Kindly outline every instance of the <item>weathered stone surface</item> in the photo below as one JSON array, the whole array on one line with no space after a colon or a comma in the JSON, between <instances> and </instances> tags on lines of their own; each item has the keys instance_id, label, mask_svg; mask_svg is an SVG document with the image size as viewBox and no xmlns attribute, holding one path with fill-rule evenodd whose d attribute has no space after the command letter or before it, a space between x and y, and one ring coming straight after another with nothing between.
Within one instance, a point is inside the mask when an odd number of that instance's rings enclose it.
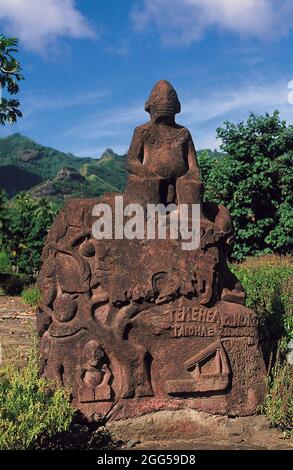
<instances>
[{"instance_id":1,"label":"weathered stone surface","mask_svg":"<svg viewBox=\"0 0 293 470\"><path fill-rule=\"evenodd\" d=\"M154 440L158 439L162 441L172 439L190 439L201 436L209 436L211 433L215 438L224 434L226 437L230 432L225 428L229 420L219 416L213 416L207 413L186 408L185 409L173 411L161 411L133 418L129 418L124 420L110 422L106 424L106 429L111 435L114 440L122 439L127 441L128 439L139 440Z\"/></svg>"},{"instance_id":2,"label":"weathered stone surface","mask_svg":"<svg viewBox=\"0 0 293 470\"><path fill-rule=\"evenodd\" d=\"M210 450L214 449L241 450L258 450L262 449L277 450L293 450L289 440L285 439L282 432L277 429L272 429L269 422L264 416L258 415L246 417L230 418L226 416L217 416L186 408L178 411L161 411L134 418L107 423L104 429L111 435L114 441L124 440L141 441L135 445L135 449L162 450Z\"/></svg>"},{"instance_id":3,"label":"weathered stone surface","mask_svg":"<svg viewBox=\"0 0 293 470\"><path fill-rule=\"evenodd\" d=\"M126 165L130 175L124 195L125 204L140 203L146 215L147 203L176 204L177 209L167 217L167 226L182 204L200 204L200 246L193 250L182 250L182 239L95 239L92 234L92 227L97 218L92 215L93 208L99 202L109 204L114 215L116 209L115 194L108 193L99 199L77 199L68 201L56 219L49 233L43 254L43 264L39 279L43 300L37 316L38 329L40 333L44 375L58 378L63 384L71 388L74 404L89 418L103 417L110 421L143 415L154 411L187 409L201 410L212 414L247 415L253 414L263 397L265 368L259 345L256 314L244 306L245 297L242 287L227 265L227 257L233 233L229 213L225 207L211 203L202 203L201 186L195 150L189 131L175 123L174 116L181 110L177 95L168 82L159 81L146 104L151 120L135 130ZM127 214L122 221L125 225L129 218Z\"/></svg>"}]
</instances>

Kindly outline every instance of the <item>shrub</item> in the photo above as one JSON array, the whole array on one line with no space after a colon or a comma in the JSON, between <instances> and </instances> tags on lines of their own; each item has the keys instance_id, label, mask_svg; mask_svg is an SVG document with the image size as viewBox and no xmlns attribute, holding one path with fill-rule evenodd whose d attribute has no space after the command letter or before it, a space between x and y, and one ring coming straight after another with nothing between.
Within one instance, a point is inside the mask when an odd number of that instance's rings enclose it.
<instances>
[{"instance_id":1,"label":"shrub","mask_svg":"<svg viewBox=\"0 0 293 470\"><path fill-rule=\"evenodd\" d=\"M4 294L13 296L14 295L20 295L23 290L25 286L29 286L32 282L33 278L30 276L22 274L17 274L1 273L0 271L0 288L3 292Z\"/></svg>"},{"instance_id":2,"label":"shrub","mask_svg":"<svg viewBox=\"0 0 293 470\"><path fill-rule=\"evenodd\" d=\"M292 256L280 257L272 255L270 256L249 258L241 264L233 264L231 268L241 282L247 295L246 305L257 313L259 319L261 340L268 366L267 385L267 391L261 411L267 416L273 426L278 426L285 432L286 436L293 437L293 367L285 362L285 354L289 342L293 337L292 290L293 269Z\"/></svg>"},{"instance_id":3,"label":"shrub","mask_svg":"<svg viewBox=\"0 0 293 470\"><path fill-rule=\"evenodd\" d=\"M31 307L35 307L39 305L41 298L41 293L40 289L36 286L33 285L28 287L23 290L21 296L23 303Z\"/></svg>"},{"instance_id":4,"label":"shrub","mask_svg":"<svg viewBox=\"0 0 293 470\"><path fill-rule=\"evenodd\" d=\"M248 258L243 264L234 264L230 267L242 284L247 296L246 305L257 313L259 319L261 340L266 356L270 355L272 351L276 352L277 347L281 339L280 347L281 352L285 352L288 343L293 337L292 291L293 269L292 257L267 256L258 258Z\"/></svg>"},{"instance_id":5,"label":"shrub","mask_svg":"<svg viewBox=\"0 0 293 470\"><path fill-rule=\"evenodd\" d=\"M62 387L39 376L39 357L37 351L37 340L34 339L30 354L28 365L24 368L19 370L13 366L8 366L0 370L0 449L4 450L25 449L32 448L40 436L44 435L51 437L60 432L67 431L72 420L74 413L72 406L70 404L70 393Z\"/></svg>"},{"instance_id":6,"label":"shrub","mask_svg":"<svg viewBox=\"0 0 293 470\"><path fill-rule=\"evenodd\" d=\"M30 275L36 275L40 267L41 255L42 249L49 229L58 211L57 205L53 202L45 198L35 199L26 193L19 193L11 202L8 207L6 213L6 217L8 221L3 227L3 244L11 254L12 262L15 272L26 273Z\"/></svg>"},{"instance_id":7,"label":"shrub","mask_svg":"<svg viewBox=\"0 0 293 470\"><path fill-rule=\"evenodd\" d=\"M289 364L278 361L277 362L271 373L267 379L267 392L264 403L262 407L262 411L268 418L273 426L277 426L281 428L287 437L293 437L293 366Z\"/></svg>"},{"instance_id":8,"label":"shrub","mask_svg":"<svg viewBox=\"0 0 293 470\"><path fill-rule=\"evenodd\" d=\"M292 161L293 127L280 119L279 111L275 111L272 115L267 114L260 116L251 113L246 122L242 122L237 124L226 121L217 131L217 136L222 140L221 149L225 154L219 158L209 159L207 154L199 155L199 162L205 187L205 196L206 200L224 204L229 210L233 219L235 234L235 241L231 255L234 260L241 261L251 255L258 256L273 253L284 254L290 252L292 241L293 218L292 173Z\"/></svg>"},{"instance_id":9,"label":"shrub","mask_svg":"<svg viewBox=\"0 0 293 470\"><path fill-rule=\"evenodd\" d=\"M5 251L0 249L0 272L5 273L11 272L12 269L9 254Z\"/></svg>"}]
</instances>

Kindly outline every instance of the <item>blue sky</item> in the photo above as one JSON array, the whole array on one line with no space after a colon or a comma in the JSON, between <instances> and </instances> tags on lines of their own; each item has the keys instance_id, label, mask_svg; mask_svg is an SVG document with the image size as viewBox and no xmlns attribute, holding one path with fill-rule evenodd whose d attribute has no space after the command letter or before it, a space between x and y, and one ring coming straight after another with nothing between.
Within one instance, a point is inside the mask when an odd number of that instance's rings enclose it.
<instances>
[{"instance_id":1,"label":"blue sky","mask_svg":"<svg viewBox=\"0 0 293 470\"><path fill-rule=\"evenodd\" d=\"M288 0L35 0L0 0L0 32L20 37L20 59L26 80L21 85L20 97L24 117L16 124L0 128L0 137L19 132L45 145L78 155L99 157L107 146L119 153L127 152L134 127L148 119L143 106L153 85L159 79L168 79L177 90L182 106L182 112L176 120L191 130L197 148L216 148L221 143L216 140L216 128L225 120L239 121L247 118L250 112L263 113L278 108L283 118L293 124L293 104L288 103L288 84L293 78L293 0Z\"/></svg>"}]
</instances>

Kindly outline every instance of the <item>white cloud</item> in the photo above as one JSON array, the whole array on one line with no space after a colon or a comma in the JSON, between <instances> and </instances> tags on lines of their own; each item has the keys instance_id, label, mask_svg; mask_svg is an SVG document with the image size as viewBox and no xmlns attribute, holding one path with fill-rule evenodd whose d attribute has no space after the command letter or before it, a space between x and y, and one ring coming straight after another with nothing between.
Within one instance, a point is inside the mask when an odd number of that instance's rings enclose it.
<instances>
[{"instance_id":1,"label":"white cloud","mask_svg":"<svg viewBox=\"0 0 293 470\"><path fill-rule=\"evenodd\" d=\"M156 26L163 45L178 45L183 44L187 45L201 38L210 27L215 27L219 29L237 33L243 36L253 36L264 38L286 35L293 24L293 0L167 0L144 0L143 6L134 8L132 15L135 27L138 31L143 31L150 25Z\"/></svg>"},{"instance_id":2,"label":"white cloud","mask_svg":"<svg viewBox=\"0 0 293 470\"><path fill-rule=\"evenodd\" d=\"M216 128L226 120L230 120L236 122L247 119L250 112L261 114L279 109L281 113L281 117L293 125L293 105L288 104L288 82L280 80L273 83L254 85L242 83L232 89L226 89L206 90L205 96L179 96L182 104L182 113L177 117L177 121L190 129L198 149L205 148L217 148L220 142L216 140ZM111 147L123 153L127 151L134 127L148 120L148 115L143 111L143 98L140 103L122 107L109 109L105 112L94 113L88 116L87 119L65 132L65 136L70 139L70 144L74 152L78 154L78 149L90 145L91 149Z\"/></svg>"},{"instance_id":3,"label":"white cloud","mask_svg":"<svg viewBox=\"0 0 293 470\"><path fill-rule=\"evenodd\" d=\"M85 92L83 91L69 95L63 93L62 95L59 93L54 95L49 93L45 94L34 90L34 91L25 94L22 103L24 118L28 118L30 115L45 111L59 111L74 107L81 107L85 106L87 107L96 105L102 100L110 95L110 91L93 91Z\"/></svg>"},{"instance_id":4,"label":"white cloud","mask_svg":"<svg viewBox=\"0 0 293 470\"><path fill-rule=\"evenodd\" d=\"M212 90L203 97L184 99L182 106L182 114L179 120L189 127L194 137L197 148L218 147L220 142L216 140L216 128L222 125L225 120L236 122L247 119L250 112L257 114L271 113L278 108L283 119L286 119L288 124L293 124L293 106L288 103L288 84L284 79L276 82L256 85L246 84L241 84L233 89L227 90L220 89Z\"/></svg>"},{"instance_id":5,"label":"white cloud","mask_svg":"<svg viewBox=\"0 0 293 470\"><path fill-rule=\"evenodd\" d=\"M146 116L143 105L129 105L129 106L118 108L117 107L108 109L88 116L86 120L68 130L67 135L73 138L76 137L88 140L105 139L105 138L109 139L109 146L111 147L110 139L115 140L119 137L124 136L129 137L129 133L133 130L135 126L140 124L144 120L146 120Z\"/></svg>"},{"instance_id":6,"label":"white cloud","mask_svg":"<svg viewBox=\"0 0 293 470\"><path fill-rule=\"evenodd\" d=\"M81 94L45 96L40 94L36 95L32 102L27 95L24 105L24 117L13 131L7 126L6 132L32 132L38 125L43 130L47 125L48 114L45 110L63 110L75 106L86 106L87 114L72 113L73 118L70 125L67 118L58 128L58 132L53 134L45 133L44 143L64 151L83 156L99 156L108 147L121 154L127 151L135 127L148 120L148 116L144 110L144 97L138 102L125 104L118 107L109 105L106 99L102 106L101 101L108 96L107 92L85 92ZM182 113L177 116L177 121L190 129L197 149L219 147L220 143L216 138L216 128L222 125L225 120L237 122L247 119L250 112L258 114L271 113L276 109L280 109L281 119L286 119L288 124L293 124L293 105L288 103L288 96L291 90L286 80L276 80L271 83L254 83L240 82L232 88L208 88L199 94L195 92L186 94L178 89L179 96L182 106ZM94 111L90 103L95 104Z\"/></svg>"},{"instance_id":7,"label":"white cloud","mask_svg":"<svg viewBox=\"0 0 293 470\"><path fill-rule=\"evenodd\" d=\"M206 122L226 116L232 113L242 114L252 112L260 113L272 110L279 107L284 111L285 109L290 111L287 100L288 92L288 84L284 81L279 81L271 84L259 85L241 85L237 88L229 90L223 90L219 89L214 91L211 90L205 97L191 99L182 106L183 112L182 114L183 118L188 120L190 124Z\"/></svg>"},{"instance_id":8,"label":"white cloud","mask_svg":"<svg viewBox=\"0 0 293 470\"><path fill-rule=\"evenodd\" d=\"M75 0L0 0L0 21L4 26L4 30L6 34L17 36L22 42L26 48L39 52L42 52L59 37L84 38L94 38L96 34L83 15L77 9L75 5Z\"/></svg>"}]
</instances>

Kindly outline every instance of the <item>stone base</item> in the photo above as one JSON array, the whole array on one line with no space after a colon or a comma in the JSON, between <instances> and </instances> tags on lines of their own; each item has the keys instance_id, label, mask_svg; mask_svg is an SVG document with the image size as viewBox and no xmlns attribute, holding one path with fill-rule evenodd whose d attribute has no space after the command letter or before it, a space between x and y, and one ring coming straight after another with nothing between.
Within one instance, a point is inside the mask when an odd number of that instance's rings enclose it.
<instances>
[{"instance_id":1,"label":"stone base","mask_svg":"<svg viewBox=\"0 0 293 470\"><path fill-rule=\"evenodd\" d=\"M172 304L172 309L163 306L151 306L137 314L127 340L132 346L133 361L145 362L145 369L141 368L139 373L148 376L149 384L140 375L132 378L140 385L133 389L126 388L130 385L126 379L125 366L116 358L111 363L111 372L116 379L111 383L115 403L102 401L91 403L76 403L82 412L90 419L94 416L99 419L104 416L109 420L125 419L163 410L178 410L191 409L220 415L237 416L247 416L254 413L263 400L265 389L265 368L258 343L255 314L244 306L221 301L210 309L186 300L182 302ZM157 330L143 336L141 327L151 320L156 323ZM141 344L141 349L134 349L137 344ZM127 347L125 342L121 347Z\"/></svg>"},{"instance_id":2,"label":"stone base","mask_svg":"<svg viewBox=\"0 0 293 470\"><path fill-rule=\"evenodd\" d=\"M155 398L147 398L118 400L113 407L106 404L107 403L97 405L92 403L82 404L77 404L78 408L89 421L95 421L106 420L109 422L115 422L119 421L124 422L129 419L142 417L159 412L189 412L204 413L210 416L214 415L236 417L243 416L251 416L258 410L258 405L262 403L265 390L265 386L261 384L252 388L247 391L243 389L239 399L235 399L236 392L226 397L213 397L181 399L175 398L171 399ZM239 389L237 393L239 396Z\"/></svg>"},{"instance_id":3,"label":"stone base","mask_svg":"<svg viewBox=\"0 0 293 470\"><path fill-rule=\"evenodd\" d=\"M181 439L183 435L186 438L190 438L208 435L213 430L214 435L223 431L224 427L225 418L218 416L213 416L207 413L200 412L187 408L183 410L169 411L161 411L150 413L140 417L134 418L130 418L118 421L111 421L106 425L106 429L110 432L114 440L120 440L126 441L129 439L146 440L161 439Z\"/></svg>"},{"instance_id":4,"label":"stone base","mask_svg":"<svg viewBox=\"0 0 293 470\"><path fill-rule=\"evenodd\" d=\"M100 430L109 433L114 441L121 441L125 443L124 448L134 447L139 450L159 450L163 452L180 449L193 451L200 450L292 450L289 440L284 439L283 434L280 430L272 429L268 420L262 415L256 415L247 417L231 418L224 416L213 415L188 409L174 411L161 411L145 415L141 417L109 422Z\"/></svg>"},{"instance_id":5,"label":"stone base","mask_svg":"<svg viewBox=\"0 0 293 470\"><path fill-rule=\"evenodd\" d=\"M256 313L241 304L244 300L243 291L229 270L226 260L226 236L222 231L225 227L224 209L214 210L210 220L205 217L201 218L201 238L199 248L190 251L181 249L181 240L166 239L150 240L97 240L92 237L92 210L97 200L74 200L67 203L50 231L43 254L43 262L39 283L43 293L42 303L37 316L44 375L56 380L71 390L74 404L88 419L112 421L142 416L153 412L191 409L219 415L246 416L254 413L264 397L266 371L259 344ZM102 198L113 205L113 194Z\"/></svg>"}]
</instances>

